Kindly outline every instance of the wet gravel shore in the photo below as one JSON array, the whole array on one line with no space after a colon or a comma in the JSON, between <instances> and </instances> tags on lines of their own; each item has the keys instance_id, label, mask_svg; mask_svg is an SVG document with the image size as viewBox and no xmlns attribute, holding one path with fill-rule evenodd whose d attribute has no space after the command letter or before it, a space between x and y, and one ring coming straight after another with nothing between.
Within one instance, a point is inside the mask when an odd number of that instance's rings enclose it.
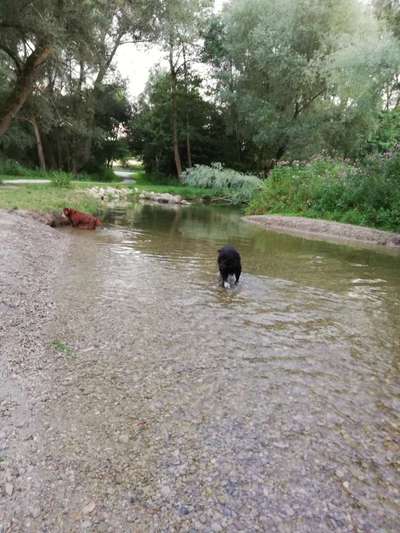
<instances>
[{"instance_id":1,"label":"wet gravel shore","mask_svg":"<svg viewBox=\"0 0 400 533\"><path fill-rule=\"evenodd\" d=\"M46 369L50 359L54 356L50 348L47 333L49 325L54 318L54 305L52 299L53 287L57 277L57 271L68 243L69 237L58 232L23 212L0 210L0 431L0 532L41 530L35 526L41 515L48 512L46 508L46 488L42 486L38 468L37 452L45 432L38 414L48 401L49 379Z\"/></svg>"},{"instance_id":2,"label":"wet gravel shore","mask_svg":"<svg viewBox=\"0 0 400 533\"><path fill-rule=\"evenodd\" d=\"M300 236L311 239L316 239L339 242L377 246L385 246L400 249L400 234L354 225L319 219L313 219L295 216L267 215L253 215L242 218L248 222L260 225L266 229Z\"/></svg>"}]
</instances>

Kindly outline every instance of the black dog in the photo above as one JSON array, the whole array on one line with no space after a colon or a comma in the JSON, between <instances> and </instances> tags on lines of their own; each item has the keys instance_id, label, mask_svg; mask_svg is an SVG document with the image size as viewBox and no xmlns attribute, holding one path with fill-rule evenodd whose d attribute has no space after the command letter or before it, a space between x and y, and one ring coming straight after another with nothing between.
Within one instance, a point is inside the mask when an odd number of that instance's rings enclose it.
<instances>
[{"instance_id":1,"label":"black dog","mask_svg":"<svg viewBox=\"0 0 400 533\"><path fill-rule=\"evenodd\" d=\"M218 251L218 265L222 280L222 287L226 287L229 275L235 275L235 284L237 284L239 280L241 273L241 258L239 253L234 247L229 245L226 245Z\"/></svg>"}]
</instances>

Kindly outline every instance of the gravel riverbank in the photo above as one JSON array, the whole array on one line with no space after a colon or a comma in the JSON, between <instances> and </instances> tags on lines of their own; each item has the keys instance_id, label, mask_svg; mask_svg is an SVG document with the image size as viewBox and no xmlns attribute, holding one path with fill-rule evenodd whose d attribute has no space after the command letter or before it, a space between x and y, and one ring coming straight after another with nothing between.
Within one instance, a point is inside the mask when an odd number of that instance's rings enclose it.
<instances>
[{"instance_id":1,"label":"gravel riverbank","mask_svg":"<svg viewBox=\"0 0 400 533\"><path fill-rule=\"evenodd\" d=\"M0 531L39 531L38 525L46 511L46 487L42 485L40 472L42 460L51 469L51 461L47 461L44 454L39 452L46 441L46 428L40 415L49 399L49 375L46 370L54 354L49 345L47 329L54 317L54 305L52 299L52 291L57 275L57 271L68 244L69 236L56 231L26 213L0 211L0 379Z\"/></svg>"},{"instance_id":2,"label":"gravel riverbank","mask_svg":"<svg viewBox=\"0 0 400 533\"><path fill-rule=\"evenodd\" d=\"M327 240L337 242L357 243L371 245L392 247L400 249L400 234L359 226L318 219L311 219L303 217L293 216L269 215L254 215L244 217L244 221L260 225L266 229L276 231L292 234L312 239Z\"/></svg>"}]
</instances>

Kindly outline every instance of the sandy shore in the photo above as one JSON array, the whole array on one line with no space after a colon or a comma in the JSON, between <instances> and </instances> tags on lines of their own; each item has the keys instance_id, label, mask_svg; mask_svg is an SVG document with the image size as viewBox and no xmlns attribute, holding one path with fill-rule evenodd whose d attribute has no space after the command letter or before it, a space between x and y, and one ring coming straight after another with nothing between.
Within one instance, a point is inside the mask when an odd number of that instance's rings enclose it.
<instances>
[{"instance_id":1,"label":"sandy shore","mask_svg":"<svg viewBox=\"0 0 400 533\"><path fill-rule=\"evenodd\" d=\"M248 222L260 225L266 229L301 236L305 238L351 244L355 243L374 246L384 246L392 248L400 248L400 234L353 225L318 219L310 219L305 217L272 215L255 215L242 218Z\"/></svg>"}]
</instances>

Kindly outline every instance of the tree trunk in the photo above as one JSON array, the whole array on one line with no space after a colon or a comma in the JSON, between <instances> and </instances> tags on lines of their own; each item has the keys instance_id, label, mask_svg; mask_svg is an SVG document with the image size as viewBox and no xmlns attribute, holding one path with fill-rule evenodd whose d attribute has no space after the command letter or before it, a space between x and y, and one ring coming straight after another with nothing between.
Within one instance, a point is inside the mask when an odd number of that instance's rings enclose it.
<instances>
[{"instance_id":1,"label":"tree trunk","mask_svg":"<svg viewBox=\"0 0 400 533\"><path fill-rule=\"evenodd\" d=\"M56 135L57 158L57 168L58 170L62 170L63 168L63 157L61 144L60 135L61 135L59 130Z\"/></svg>"},{"instance_id":2,"label":"tree trunk","mask_svg":"<svg viewBox=\"0 0 400 533\"><path fill-rule=\"evenodd\" d=\"M186 137L186 141L187 157L188 167L190 168L192 167L191 148L190 139L190 135L188 131L187 132ZM188 120L187 118L187 128L189 127Z\"/></svg>"},{"instance_id":3,"label":"tree trunk","mask_svg":"<svg viewBox=\"0 0 400 533\"><path fill-rule=\"evenodd\" d=\"M286 153L288 147L286 142L278 146L274 159L269 159L265 161L262 158L261 165L261 169L264 176L267 177L269 173L273 170L277 163L281 160L282 156Z\"/></svg>"},{"instance_id":4,"label":"tree trunk","mask_svg":"<svg viewBox=\"0 0 400 533\"><path fill-rule=\"evenodd\" d=\"M172 108L171 119L172 127L173 149L176 169L177 175L179 180L181 180L182 168L181 160L179 152L178 129L177 122L177 78L173 60L173 47L170 43L169 58L170 69L171 85L171 98Z\"/></svg>"},{"instance_id":5,"label":"tree trunk","mask_svg":"<svg viewBox=\"0 0 400 533\"><path fill-rule=\"evenodd\" d=\"M37 122L36 117L33 116L31 119L31 123L33 127L36 141L38 156L40 167L42 171L46 171L46 164L41 134L40 135L40 130Z\"/></svg>"},{"instance_id":6,"label":"tree trunk","mask_svg":"<svg viewBox=\"0 0 400 533\"><path fill-rule=\"evenodd\" d=\"M33 85L37 75L39 68L48 58L52 51L50 47L46 46L38 46L34 52L29 56L17 78L14 89L9 96L2 111L0 114L0 136L2 136L9 128L15 115L17 114L26 101L33 89Z\"/></svg>"},{"instance_id":7,"label":"tree trunk","mask_svg":"<svg viewBox=\"0 0 400 533\"><path fill-rule=\"evenodd\" d=\"M188 95L188 71L187 66L185 46L183 46L184 73L185 84L186 102L186 107L185 111L186 117L186 141L187 161L188 167L191 168L192 166L191 145L190 138L190 122L189 118Z\"/></svg>"}]
</instances>

